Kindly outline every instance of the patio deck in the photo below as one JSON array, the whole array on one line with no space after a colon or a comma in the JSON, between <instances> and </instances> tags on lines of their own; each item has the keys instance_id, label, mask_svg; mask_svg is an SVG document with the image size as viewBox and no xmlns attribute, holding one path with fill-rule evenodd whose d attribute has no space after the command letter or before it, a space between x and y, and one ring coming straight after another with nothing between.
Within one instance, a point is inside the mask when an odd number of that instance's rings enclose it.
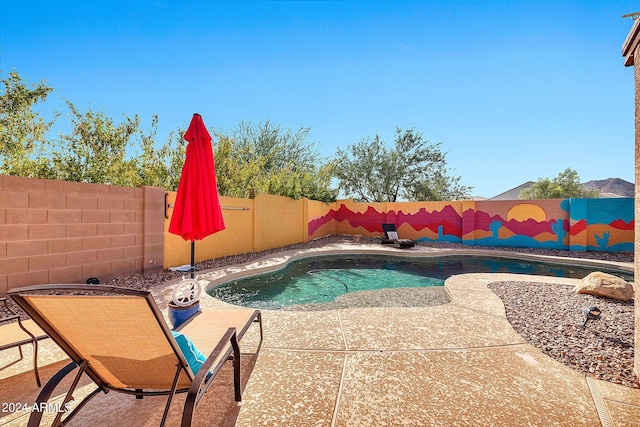
<instances>
[{"instance_id":1,"label":"patio deck","mask_svg":"<svg viewBox=\"0 0 640 427\"><path fill-rule=\"evenodd\" d=\"M531 276L504 274L468 274L449 278L445 285L452 298L452 303L434 307L346 309L318 312L263 311L265 338L258 357L247 356L242 359L244 394L242 403L234 403L231 366L227 364L197 409L195 426L366 426L389 425L450 426L506 426L521 425L544 426L636 426L640 417L640 391L587 377L546 356L516 333L508 323L501 300L485 286L490 282L506 280L531 280ZM95 397L70 425L79 426L158 426L165 400L164 396L135 400L132 396L110 393ZM38 392L30 367L29 350L25 346L25 360L0 370L0 400L4 403L32 403ZM225 268L201 274L200 278L215 282L222 277L256 269L270 269L301 251L271 257L242 266ZM42 381L47 381L62 364L63 354L47 339L42 344L40 363ZM0 413L0 426L24 426L28 417L26 410L10 414L4 411ZM173 402L168 425L179 425L184 396L180 395ZM153 291L161 308L165 306L171 288L168 284ZM258 335L250 331L241 343L244 350L251 352ZM203 306L234 309L229 305L205 296L202 301ZM534 276L537 282L572 283L576 280ZM11 351L0 353L1 367L11 362Z\"/></svg>"}]
</instances>

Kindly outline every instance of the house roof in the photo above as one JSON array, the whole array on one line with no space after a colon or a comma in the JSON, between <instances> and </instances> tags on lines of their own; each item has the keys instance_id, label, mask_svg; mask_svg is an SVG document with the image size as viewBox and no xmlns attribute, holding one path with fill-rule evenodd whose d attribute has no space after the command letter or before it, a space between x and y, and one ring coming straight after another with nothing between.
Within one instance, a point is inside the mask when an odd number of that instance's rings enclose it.
<instances>
[{"instance_id":1,"label":"house roof","mask_svg":"<svg viewBox=\"0 0 640 427\"><path fill-rule=\"evenodd\" d=\"M535 183L532 181L528 181L518 186L497 195L493 197L487 200L518 200L521 191L529 187Z\"/></svg>"},{"instance_id":2,"label":"house roof","mask_svg":"<svg viewBox=\"0 0 640 427\"><path fill-rule=\"evenodd\" d=\"M633 17L633 25L626 38L623 44L622 52L622 56L625 58L624 63L625 66L634 66L634 54L640 40L640 19L638 19L638 13L626 15L624 15Z\"/></svg>"}]
</instances>

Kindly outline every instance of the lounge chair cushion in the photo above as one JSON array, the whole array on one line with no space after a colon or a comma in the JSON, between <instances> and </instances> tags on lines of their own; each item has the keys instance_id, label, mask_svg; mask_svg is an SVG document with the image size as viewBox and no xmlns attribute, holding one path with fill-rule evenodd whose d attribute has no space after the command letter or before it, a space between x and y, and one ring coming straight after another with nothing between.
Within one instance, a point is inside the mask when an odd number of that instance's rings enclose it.
<instances>
[{"instance_id":1,"label":"lounge chair cushion","mask_svg":"<svg viewBox=\"0 0 640 427\"><path fill-rule=\"evenodd\" d=\"M179 332L171 331L175 340L178 344L189 366L196 376L205 362L206 358L195 346L191 340L185 335Z\"/></svg>"}]
</instances>

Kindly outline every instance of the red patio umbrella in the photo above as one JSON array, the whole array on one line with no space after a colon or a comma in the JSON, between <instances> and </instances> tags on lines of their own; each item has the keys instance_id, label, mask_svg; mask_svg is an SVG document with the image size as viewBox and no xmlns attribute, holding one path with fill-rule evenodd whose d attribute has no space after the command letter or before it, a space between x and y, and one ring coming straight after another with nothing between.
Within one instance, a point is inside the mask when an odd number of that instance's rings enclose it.
<instances>
[{"instance_id":1,"label":"red patio umbrella","mask_svg":"<svg viewBox=\"0 0 640 427\"><path fill-rule=\"evenodd\" d=\"M186 156L182 171L173 212L169 227L169 233L180 235L184 240L191 240L191 278L194 278L195 264L195 240L200 240L209 235L225 229L217 189L214 160L211 142L212 138L208 132L200 115L195 113L184 138L188 143L186 150Z\"/></svg>"}]
</instances>

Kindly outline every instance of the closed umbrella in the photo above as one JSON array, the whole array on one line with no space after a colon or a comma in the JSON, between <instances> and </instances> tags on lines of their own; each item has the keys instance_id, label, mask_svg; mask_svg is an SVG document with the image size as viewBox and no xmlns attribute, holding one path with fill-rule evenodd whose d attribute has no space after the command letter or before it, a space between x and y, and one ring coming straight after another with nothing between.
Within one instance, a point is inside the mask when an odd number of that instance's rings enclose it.
<instances>
[{"instance_id":1,"label":"closed umbrella","mask_svg":"<svg viewBox=\"0 0 640 427\"><path fill-rule=\"evenodd\" d=\"M191 278L194 278L195 264L195 241L225 229L217 189L214 160L211 142L212 138L208 132L200 115L195 113L184 138L188 143L186 150L186 156L182 171L173 212L168 232L179 235L185 240L191 241Z\"/></svg>"}]
</instances>

